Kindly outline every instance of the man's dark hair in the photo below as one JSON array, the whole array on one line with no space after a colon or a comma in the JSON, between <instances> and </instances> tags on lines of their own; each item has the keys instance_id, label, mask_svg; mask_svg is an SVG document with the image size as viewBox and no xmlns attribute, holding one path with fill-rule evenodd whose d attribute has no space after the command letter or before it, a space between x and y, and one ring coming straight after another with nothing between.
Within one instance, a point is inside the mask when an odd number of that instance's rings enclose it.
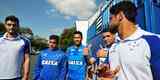
<instances>
[{"instance_id":1,"label":"man's dark hair","mask_svg":"<svg viewBox=\"0 0 160 80\"><path fill-rule=\"evenodd\" d=\"M79 34L81 37L82 38L83 37L82 32L78 31L76 31L73 33L73 37L75 34Z\"/></svg>"},{"instance_id":2,"label":"man's dark hair","mask_svg":"<svg viewBox=\"0 0 160 80\"><path fill-rule=\"evenodd\" d=\"M10 20L11 21L16 22L19 27L19 20L16 16L12 15L8 16L5 18L5 23Z\"/></svg>"},{"instance_id":3,"label":"man's dark hair","mask_svg":"<svg viewBox=\"0 0 160 80\"><path fill-rule=\"evenodd\" d=\"M137 14L137 9L135 5L135 4L130 1L122 1L114 5L110 8L110 13L114 15L116 15L121 11L122 11L127 19L132 22L135 23L135 18Z\"/></svg>"},{"instance_id":4,"label":"man's dark hair","mask_svg":"<svg viewBox=\"0 0 160 80\"><path fill-rule=\"evenodd\" d=\"M59 36L55 35L50 35L49 38L49 40L53 39L56 40L57 44L59 41Z\"/></svg>"},{"instance_id":5,"label":"man's dark hair","mask_svg":"<svg viewBox=\"0 0 160 80\"><path fill-rule=\"evenodd\" d=\"M109 32L113 34L116 34L117 31L113 29L108 26L107 28L103 29L101 33Z\"/></svg>"}]
</instances>

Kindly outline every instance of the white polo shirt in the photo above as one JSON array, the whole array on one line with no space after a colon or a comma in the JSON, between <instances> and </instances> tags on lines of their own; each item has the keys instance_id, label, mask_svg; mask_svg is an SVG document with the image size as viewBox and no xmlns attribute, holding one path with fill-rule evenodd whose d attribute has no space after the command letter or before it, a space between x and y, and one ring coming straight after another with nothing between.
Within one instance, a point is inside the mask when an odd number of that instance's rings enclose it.
<instances>
[{"instance_id":1,"label":"white polo shirt","mask_svg":"<svg viewBox=\"0 0 160 80\"><path fill-rule=\"evenodd\" d=\"M2 37L0 37L0 79L11 79L19 77L21 77L21 73L20 75L22 65L24 58L24 54L27 49L30 50L30 44L28 40L20 36L20 35L15 38L9 38L5 37L8 35L6 34Z\"/></svg>"},{"instance_id":2,"label":"white polo shirt","mask_svg":"<svg viewBox=\"0 0 160 80\"><path fill-rule=\"evenodd\" d=\"M141 37L144 35L154 35L154 34L147 32L143 30L138 27L137 27L138 29L130 36L123 40L119 40L118 42L113 45L115 45L110 52L110 58L111 68L114 69L119 65L121 66L120 72L117 75L117 80L153 80L152 75L151 69L150 67L150 63L151 53L149 45L146 40Z\"/></svg>"}]
</instances>

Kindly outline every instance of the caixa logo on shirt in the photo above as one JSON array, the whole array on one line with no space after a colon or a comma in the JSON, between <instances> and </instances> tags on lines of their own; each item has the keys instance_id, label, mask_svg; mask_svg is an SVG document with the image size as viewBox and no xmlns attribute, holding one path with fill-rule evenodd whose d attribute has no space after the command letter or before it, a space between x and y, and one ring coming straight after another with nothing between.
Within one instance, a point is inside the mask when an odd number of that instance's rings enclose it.
<instances>
[{"instance_id":1,"label":"caixa logo on shirt","mask_svg":"<svg viewBox=\"0 0 160 80\"><path fill-rule=\"evenodd\" d=\"M68 62L70 63L68 64L77 65L83 65L83 62L81 61L73 60Z\"/></svg>"},{"instance_id":2,"label":"caixa logo on shirt","mask_svg":"<svg viewBox=\"0 0 160 80\"><path fill-rule=\"evenodd\" d=\"M53 60L42 60L42 65L58 65L58 62Z\"/></svg>"}]
</instances>

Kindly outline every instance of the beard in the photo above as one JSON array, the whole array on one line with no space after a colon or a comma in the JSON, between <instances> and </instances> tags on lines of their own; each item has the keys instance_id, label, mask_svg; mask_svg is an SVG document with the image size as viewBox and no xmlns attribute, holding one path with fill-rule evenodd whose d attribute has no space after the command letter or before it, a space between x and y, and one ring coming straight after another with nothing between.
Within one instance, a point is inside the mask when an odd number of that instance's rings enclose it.
<instances>
[{"instance_id":1,"label":"beard","mask_svg":"<svg viewBox=\"0 0 160 80\"><path fill-rule=\"evenodd\" d=\"M73 43L78 47L81 45L81 42L77 41Z\"/></svg>"},{"instance_id":2,"label":"beard","mask_svg":"<svg viewBox=\"0 0 160 80\"><path fill-rule=\"evenodd\" d=\"M12 29L8 29L7 32L11 34L16 34L18 32L16 30Z\"/></svg>"},{"instance_id":3,"label":"beard","mask_svg":"<svg viewBox=\"0 0 160 80\"><path fill-rule=\"evenodd\" d=\"M114 34L118 32L118 25L110 25L109 27L109 31Z\"/></svg>"}]
</instances>

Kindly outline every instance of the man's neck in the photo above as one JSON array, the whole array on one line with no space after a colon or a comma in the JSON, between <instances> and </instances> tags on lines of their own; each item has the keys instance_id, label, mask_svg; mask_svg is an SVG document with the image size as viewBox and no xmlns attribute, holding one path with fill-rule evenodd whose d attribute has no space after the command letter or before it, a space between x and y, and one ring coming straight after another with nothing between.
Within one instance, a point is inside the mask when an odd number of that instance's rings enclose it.
<instances>
[{"instance_id":1,"label":"man's neck","mask_svg":"<svg viewBox=\"0 0 160 80\"><path fill-rule=\"evenodd\" d=\"M81 45L80 43L79 45L75 45L78 49Z\"/></svg>"},{"instance_id":2,"label":"man's neck","mask_svg":"<svg viewBox=\"0 0 160 80\"><path fill-rule=\"evenodd\" d=\"M123 40L128 37L132 35L137 29L135 24L130 22L123 22L125 23L121 24L118 30L120 38Z\"/></svg>"},{"instance_id":3,"label":"man's neck","mask_svg":"<svg viewBox=\"0 0 160 80\"><path fill-rule=\"evenodd\" d=\"M7 32L6 35L8 38L14 38L18 36L18 34L17 33L13 33L13 34Z\"/></svg>"},{"instance_id":4,"label":"man's neck","mask_svg":"<svg viewBox=\"0 0 160 80\"><path fill-rule=\"evenodd\" d=\"M56 48L50 48L48 49L52 51L53 50L58 50L58 47L54 47Z\"/></svg>"}]
</instances>

